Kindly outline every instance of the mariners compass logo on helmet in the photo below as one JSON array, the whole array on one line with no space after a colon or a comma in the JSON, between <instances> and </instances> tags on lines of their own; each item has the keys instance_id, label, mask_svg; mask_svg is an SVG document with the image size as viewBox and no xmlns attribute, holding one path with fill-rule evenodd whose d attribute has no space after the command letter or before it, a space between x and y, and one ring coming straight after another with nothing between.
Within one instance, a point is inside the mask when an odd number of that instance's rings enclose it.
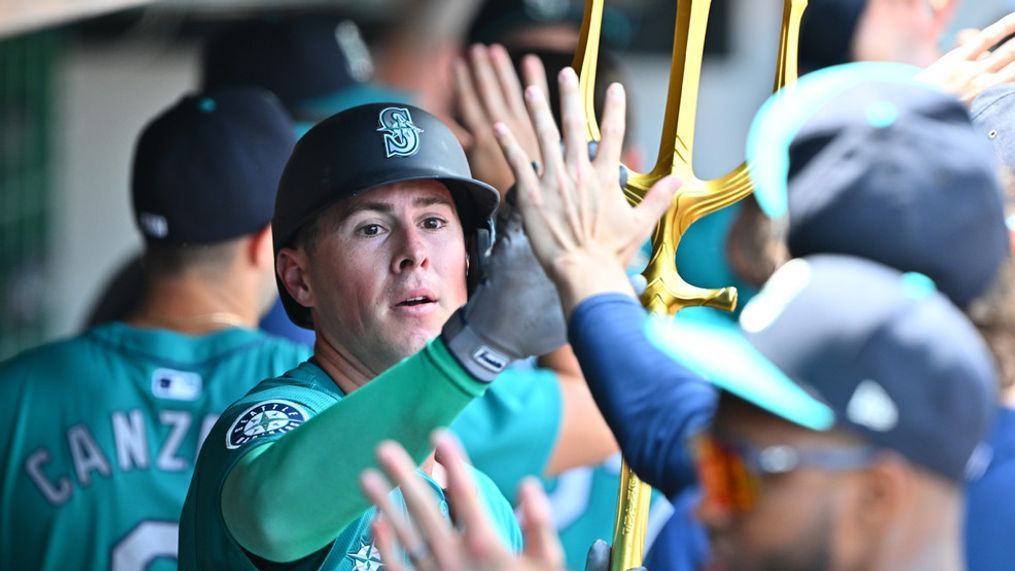
<instances>
[{"instance_id":1,"label":"mariners compass logo on helmet","mask_svg":"<svg viewBox=\"0 0 1015 571\"><path fill-rule=\"evenodd\" d=\"M408 157L417 153L420 146L420 133L424 132L413 123L409 109L400 107L388 107L381 110L379 117L380 128L376 131L384 133L384 141L387 158L396 157Z\"/></svg>"},{"instance_id":2,"label":"mariners compass logo on helmet","mask_svg":"<svg viewBox=\"0 0 1015 571\"><path fill-rule=\"evenodd\" d=\"M272 400L259 403L247 409L233 421L226 434L226 444L228 449L235 449L255 439L274 434L282 434L290 431L307 420L307 415L300 406L292 402L284 400Z\"/></svg>"}]
</instances>

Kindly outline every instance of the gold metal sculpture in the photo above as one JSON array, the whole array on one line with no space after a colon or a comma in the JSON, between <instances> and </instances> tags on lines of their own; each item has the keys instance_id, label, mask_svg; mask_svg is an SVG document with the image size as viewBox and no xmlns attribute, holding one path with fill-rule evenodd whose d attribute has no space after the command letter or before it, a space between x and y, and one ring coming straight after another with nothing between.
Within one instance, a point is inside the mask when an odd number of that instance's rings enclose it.
<instances>
[{"instance_id":1,"label":"gold metal sculpture","mask_svg":"<svg viewBox=\"0 0 1015 571\"><path fill-rule=\"evenodd\" d=\"M680 239L692 223L711 213L733 204L750 194L753 189L745 162L724 177L704 181L694 175L692 157L698 96L705 38L711 0L678 0L669 86L657 162L649 173L631 173L623 191L632 204L639 203L654 183L673 172L685 180L672 205L656 227L652 242L652 254L644 275L648 284L640 301L653 314L674 314L684 307L705 306L731 311L736 307L737 293L733 287L711 290L694 287L681 278L675 265L675 255ZM624 462L622 470L611 564L612 571L624 571L642 564L651 489L639 480ZM594 93L604 0L586 0L581 37L573 64L578 73L586 114L589 139L599 141L600 133L594 110ZM808 0L785 0L774 88L778 90L796 79L800 21Z\"/></svg>"}]
</instances>

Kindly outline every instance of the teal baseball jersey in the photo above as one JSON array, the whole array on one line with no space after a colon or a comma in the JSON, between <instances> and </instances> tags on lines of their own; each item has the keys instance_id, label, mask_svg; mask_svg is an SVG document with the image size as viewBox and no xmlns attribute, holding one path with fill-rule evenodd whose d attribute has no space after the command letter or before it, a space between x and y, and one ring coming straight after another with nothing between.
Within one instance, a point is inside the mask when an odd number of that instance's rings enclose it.
<instances>
[{"instance_id":1,"label":"teal baseball jersey","mask_svg":"<svg viewBox=\"0 0 1015 571\"><path fill-rule=\"evenodd\" d=\"M243 549L233 538L224 522L221 489L230 472L246 454L280 438L343 399L344 394L335 382L313 361L307 361L281 377L265 380L227 410L212 429L202 450L181 519L180 540L180 569L257 569L257 558ZM290 563L270 563L272 568L297 569L322 569L342 571L371 571L383 568L370 531L374 510L368 509L339 532L334 542L315 553ZM490 479L476 471L478 490L507 546L518 552L521 548L521 533L511 507ZM441 487L424 476L440 502L446 515L447 505ZM361 439L373 428L366 423L361 434L335 434L336 439ZM348 494L361 495L355 476L350 476ZM397 490L393 495L396 505L405 505Z\"/></svg>"},{"instance_id":2,"label":"teal baseball jersey","mask_svg":"<svg viewBox=\"0 0 1015 571\"><path fill-rule=\"evenodd\" d=\"M518 485L525 476L542 476L558 440L562 415L562 397L557 376L552 370L535 368L523 363L514 365L496 378L485 394L465 408L450 428L461 441L475 467L491 478L507 499L514 504Z\"/></svg>"},{"instance_id":3,"label":"teal baseball jersey","mask_svg":"<svg viewBox=\"0 0 1015 571\"><path fill-rule=\"evenodd\" d=\"M620 479L621 455L617 454L598 466L582 467L566 471L557 477L545 480L544 485L549 495L554 522L560 536L569 569L579 570L584 569L588 550L595 540L601 539L611 543L616 513L616 502ZM673 512L671 505L660 493L653 492L646 538L646 554L654 540Z\"/></svg>"},{"instance_id":4,"label":"teal baseball jersey","mask_svg":"<svg viewBox=\"0 0 1015 571\"><path fill-rule=\"evenodd\" d=\"M122 571L172 569L176 567L178 521L200 444L217 419L218 414L265 376L279 374L306 358L310 349L256 331L236 328L198 337L162 330L135 328L119 322L95 327L74 338L40 347L0 364L0 402L5 409L0 416L0 459L3 463L0 506L0 569L64 570L85 569Z\"/></svg>"}]
</instances>

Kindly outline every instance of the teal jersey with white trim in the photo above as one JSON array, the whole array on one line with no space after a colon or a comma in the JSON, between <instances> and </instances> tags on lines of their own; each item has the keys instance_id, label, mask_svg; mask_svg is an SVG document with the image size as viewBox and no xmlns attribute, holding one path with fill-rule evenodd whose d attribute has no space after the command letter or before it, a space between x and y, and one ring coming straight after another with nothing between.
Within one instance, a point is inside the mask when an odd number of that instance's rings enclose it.
<instances>
[{"instance_id":1,"label":"teal jersey with white trim","mask_svg":"<svg viewBox=\"0 0 1015 571\"><path fill-rule=\"evenodd\" d=\"M552 515L564 549L568 569L577 570L584 569L586 556L593 542L598 539L611 543L616 514L617 493L619 489L621 460L618 453L599 465L576 468L565 472L554 478L548 478L543 481L550 500ZM662 494L653 491L646 537L646 554L654 540L673 512L673 508Z\"/></svg>"},{"instance_id":2,"label":"teal jersey with white trim","mask_svg":"<svg viewBox=\"0 0 1015 571\"><path fill-rule=\"evenodd\" d=\"M246 454L280 438L343 399L344 394L335 382L313 361L307 361L280 377L265 380L225 411L209 434L207 444L203 447L181 518L180 539L180 568L184 570L200 569L204 570L219 569L253 570L258 568L251 555L239 545L228 530L223 517L221 490L230 472ZM270 563L271 568L292 570L315 569L343 571L371 571L383 568L369 528L375 511L370 508L345 527L331 544L308 556L290 563ZM522 545L521 533L510 505L489 478L474 470L479 492L506 546L520 552ZM441 487L424 476L440 503L444 514L449 513ZM406 509L401 495L397 490L391 494L395 505ZM349 482L349 494L362 494L356 481ZM336 439L355 439L356 434L338 434Z\"/></svg>"},{"instance_id":3,"label":"teal jersey with white trim","mask_svg":"<svg viewBox=\"0 0 1015 571\"><path fill-rule=\"evenodd\" d=\"M562 398L558 377L552 370L536 368L524 363L512 366L495 379L485 394L466 407L449 428L461 441L475 467L492 479L510 502L515 503L518 485L527 476L542 476L558 441L562 416Z\"/></svg>"},{"instance_id":4,"label":"teal jersey with white trim","mask_svg":"<svg viewBox=\"0 0 1015 571\"><path fill-rule=\"evenodd\" d=\"M282 373L307 357L309 349L258 331L235 328L200 336L112 323L96 327L76 337L30 350L0 365L0 402L5 409L0 416L0 460L4 464L0 491L0 569L64 570L85 569L122 571L175 569L178 522L200 444L222 411L263 377Z\"/></svg>"}]
</instances>

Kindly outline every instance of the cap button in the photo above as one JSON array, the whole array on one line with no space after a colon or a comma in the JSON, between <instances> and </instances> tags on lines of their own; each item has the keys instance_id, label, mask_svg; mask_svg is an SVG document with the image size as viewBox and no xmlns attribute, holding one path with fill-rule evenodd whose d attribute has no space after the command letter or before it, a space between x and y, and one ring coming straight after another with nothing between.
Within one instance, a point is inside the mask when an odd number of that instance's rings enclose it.
<instances>
[{"instance_id":1,"label":"cap button","mask_svg":"<svg viewBox=\"0 0 1015 571\"><path fill-rule=\"evenodd\" d=\"M992 140L997 138L999 132L995 129L991 129L988 133L988 138Z\"/></svg>"},{"instance_id":2,"label":"cap button","mask_svg":"<svg viewBox=\"0 0 1015 571\"><path fill-rule=\"evenodd\" d=\"M201 99L198 103L198 107L201 112L210 113L216 110L217 105L215 100L208 97L206 97Z\"/></svg>"}]
</instances>

